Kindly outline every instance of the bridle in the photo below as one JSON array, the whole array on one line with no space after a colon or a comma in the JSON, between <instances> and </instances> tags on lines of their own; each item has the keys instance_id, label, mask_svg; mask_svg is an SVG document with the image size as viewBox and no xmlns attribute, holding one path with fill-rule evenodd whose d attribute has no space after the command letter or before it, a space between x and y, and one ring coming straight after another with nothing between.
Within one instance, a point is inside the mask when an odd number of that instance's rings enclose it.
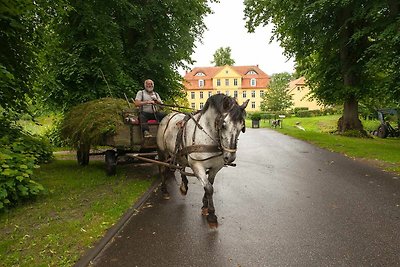
<instances>
[{"instance_id":1,"label":"bridle","mask_svg":"<svg viewBox=\"0 0 400 267\"><path fill-rule=\"evenodd\" d=\"M222 127L225 120L225 119L229 113L228 111L227 113L218 115L215 121L215 127L217 130L217 137L218 135L217 143L219 147L223 152L234 153L237 151L237 137L234 144L234 147L225 147L222 142Z\"/></svg>"}]
</instances>

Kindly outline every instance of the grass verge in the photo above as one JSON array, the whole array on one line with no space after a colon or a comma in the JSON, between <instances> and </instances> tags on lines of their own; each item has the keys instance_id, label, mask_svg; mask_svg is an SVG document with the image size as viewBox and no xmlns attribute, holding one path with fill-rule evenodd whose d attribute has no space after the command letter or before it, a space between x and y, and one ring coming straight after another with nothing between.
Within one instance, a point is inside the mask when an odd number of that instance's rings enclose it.
<instances>
[{"instance_id":1,"label":"grass verge","mask_svg":"<svg viewBox=\"0 0 400 267\"><path fill-rule=\"evenodd\" d=\"M46 194L32 202L23 204L11 210L0 215L0 261L2 266L70 266L80 258L88 248L101 238L104 234L151 185L155 179L155 167L147 167L135 168L131 165L125 165L119 166L117 176L107 177L104 170L104 161L91 161L90 165L83 167L77 166L76 160L55 160L54 162L42 166L35 174L35 180L44 185L47 190Z\"/></svg>"},{"instance_id":2,"label":"grass verge","mask_svg":"<svg viewBox=\"0 0 400 267\"><path fill-rule=\"evenodd\" d=\"M336 129L337 121L339 117L338 115L327 116L300 118L295 117L283 119L283 128L277 128L276 130L284 134L303 140L334 152L338 152L350 157L360 159L384 169L384 170L400 174L400 138L390 138L382 139L377 137L369 138L360 138L348 137L330 133ZM370 131L378 128L379 121L362 121L365 130ZM270 126L268 121L260 121L260 127L266 128ZM304 127L304 131L296 127L296 123ZM250 120L247 124L251 126Z\"/></svg>"}]
</instances>

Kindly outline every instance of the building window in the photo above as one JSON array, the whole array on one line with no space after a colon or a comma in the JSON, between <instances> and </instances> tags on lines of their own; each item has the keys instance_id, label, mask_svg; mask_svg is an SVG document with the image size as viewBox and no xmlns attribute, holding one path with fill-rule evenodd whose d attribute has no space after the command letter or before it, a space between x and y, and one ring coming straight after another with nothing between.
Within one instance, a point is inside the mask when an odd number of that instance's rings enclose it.
<instances>
[{"instance_id":1,"label":"building window","mask_svg":"<svg viewBox=\"0 0 400 267\"><path fill-rule=\"evenodd\" d=\"M208 98L212 96L212 92L210 90L208 93Z\"/></svg>"},{"instance_id":2,"label":"building window","mask_svg":"<svg viewBox=\"0 0 400 267\"><path fill-rule=\"evenodd\" d=\"M195 109L195 103L191 103L191 108L194 109Z\"/></svg>"},{"instance_id":3,"label":"building window","mask_svg":"<svg viewBox=\"0 0 400 267\"><path fill-rule=\"evenodd\" d=\"M225 95L226 94L228 97L229 95L229 91L226 91Z\"/></svg>"},{"instance_id":4,"label":"building window","mask_svg":"<svg viewBox=\"0 0 400 267\"><path fill-rule=\"evenodd\" d=\"M204 106L204 103L202 101L200 104L200 108L201 110Z\"/></svg>"},{"instance_id":5,"label":"building window","mask_svg":"<svg viewBox=\"0 0 400 267\"><path fill-rule=\"evenodd\" d=\"M225 79L225 86L229 86L229 79Z\"/></svg>"},{"instance_id":6,"label":"building window","mask_svg":"<svg viewBox=\"0 0 400 267\"><path fill-rule=\"evenodd\" d=\"M234 79L234 86L237 86L238 84L238 79Z\"/></svg>"},{"instance_id":7,"label":"building window","mask_svg":"<svg viewBox=\"0 0 400 267\"><path fill-rule=\"evenodd\" d=\"M191 92L191 99L195 99L195 92Z\"/></svg>"},{"instance_id":8,"label":"building window","mask_svg":"<svg viewBox=\"0 0 400 267\"><path fill-rule=\"evenodd\" d=\"M256 94L257 93L253 90L252 92L251 90L251 97L254 98L255 98Z\"/></svg>"},{"instance_id":9,"label":"building window","mask_svg":"<svg viewBox=\"0 0 400 267\"><path fill-rule=\"evenodd\" d=\"M204 98L203 97L203 92L200 92L200 99Z\"/></svg>"},{"instance_id":10,"label":"building window","mask_svg":"<svg viewBox=\"0 0 400 267\"><path fill-rule=\"evenodd\" d=\"M204 76L206 75L202 72L198 72L194 75L197 76Z\"/></svg>"},{"instance_id":11,"label":"building window","mask_svg":"<svg viewBox=\"0 0 400 267\"><path fill-rule=\"evenodd\" d=\"M264 95L264 91L262 90L260 90L260 97L263 97Z\"/></svg>"},{"instance_id":12,"label":"building window","mask_svg":"<svg viewBox=\"0 0 400 267\"><path fill-rule=\"evenodd\" d=\"M251 86L256 86L256 79L254 78L252 78L250 82L251 84Z\"/></svg>"},{"instance_id":13,"label":"building window","mask_svg":"<svg viewBox=\"0 0 400 267\"><path fill-rule=\"evenodd\" d=\"M219 79L217 79L217 86L221 86L221 80Z\"/></svg>"},{"instance_id":14,"label":"building window","mask_svg":"<svg viewBox=\"0 0 400 267\"><path fill-rule=\"evenodd\" d=\"M199 87L204 87L204 80L199 80L198 83Z\"/></svg>"},{"instance_id":15,"label":"building window","mask_svg":"<svg viewBox=\"0 0 400 267\"><path fill-rule=\"evenodd\" d=\"M246 75L253 75L258 73L253 70L251 70L247 72Z\"/></svg>"},{"instance_id":16,"label":"building window","mask_svg":"<svg viewBox=\"0 0 400 267\"><path fill-rule=\"evenodd\" d=\"M234 98L237 98L238 96L238 91L234 91Z\"/></svg>"},{"instance_id":17,"label":"building window","mask_svg":"<svg viewBox=\"0 0 400 267\"><path fill-rule=\"evenodd\" d=\"M256 105L256 103L255 102L251 102L251 108L255 109Z\"/></svg>"},{"instance_id":18,"label":"building window","mask_svg":"<svg viewBox=\"0 0 400 267\"><path fill-rule=\"evenodd\" d=\"M245 98L247 97L246 91L243 91L242 93L242 97Z\"/></svg>"}]
</instances>

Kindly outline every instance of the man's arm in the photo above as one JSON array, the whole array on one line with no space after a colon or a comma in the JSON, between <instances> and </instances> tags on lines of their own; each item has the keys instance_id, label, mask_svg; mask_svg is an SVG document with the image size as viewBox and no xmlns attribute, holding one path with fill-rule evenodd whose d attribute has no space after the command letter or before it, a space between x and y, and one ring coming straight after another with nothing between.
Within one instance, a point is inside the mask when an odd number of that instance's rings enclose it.
<instances>
[{"instance_id":1,"label":"man's arm","mask_svg":"<svg viewBox=\"0 0 400 267\"><path fill-rule=\"evenodd\" d=\"M135 106L138 107L145 105L154 104L155 104L155 101L151 100L146 100L142 101L143 97L142 94L144 93L141 91L139 91L136 96L135 100L134 101Z\"/></svg>"},{"instance_id":2,"label":"man's arm","mask_svg":"<svg viewBox=\"0 0 400 267\"><path fill-rule=\"evenodd\" d=\"M136 98L134 102L135 106L139 107L144 105L155 104L155 101L153 100L148 100L142 101L137 99Z\"/></svg>"}]
</instances>

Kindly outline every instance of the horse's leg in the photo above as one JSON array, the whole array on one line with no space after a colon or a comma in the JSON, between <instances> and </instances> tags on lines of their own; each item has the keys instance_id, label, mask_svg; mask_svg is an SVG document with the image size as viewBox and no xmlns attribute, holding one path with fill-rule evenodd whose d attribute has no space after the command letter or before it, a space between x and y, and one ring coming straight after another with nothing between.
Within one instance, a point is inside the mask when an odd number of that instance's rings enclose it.
<instances>
[{"instance_id":1,"label":"horse's leg","mask_svg":"<svg viewBox=\"0 0 400 267\"><path fill-rule=\"evenodd\" d=\"M183 194L181 195L186 195L188 190L188 181L187 176L181 173L182 182L180 186L180 192Z\"/></svg>"},{"instance_id":2,"label":"horse's leg","mask_svg":"<svg viewBox=\"0 0 400 267\"><path fill-rule=\"evenodd\" d=\"M217 217L215 214L215 210L213 202L213 192L214 192L212 183L210 183L205 170L202 166L198 166L194 165L196 166L192 166L192 168L198 179L202 182L205 192L205 194L203 198L203 205L202 212L203 216L206 212L207 214L207 220L210 226L215 228L218 224ZM213 181L213 177L215 177L216 171L215 174L211 176ZM207 210L205 210L205 204L207 204Z\"/></svg>"},{"instance_id":3,"label":"horse's leg","mask_svg":"<svg viewBox=\"0 0 400 267\"><path fill-rule=\"evenodd\" d=\"M164 199L169 199L170 197L167 188L166 182L167 178L167 173L170 171L166 167L160 164L159 165L159 174L161 177L161 189L162 195ZM165 155L162 151L158 151L158 157L160 161L165 162L167 157Z\"/></svg>"},{"instance_id":4,"label":"horse's leg","mask_svg":"<svg viewBox=\"0 0 400 267\"><path fill-rule=\"evenodd\" d=\"M210 193L206 191L205 194L206 199L207 197L208 203L208 212L207 219L210 225L215 227L218 226L217 217L215 214L215 208L213 202L213 186L215 177L218 172L222 167L218 167L220 168L213 168L209 169L208 174L208 180L211 186L211 195ZM204 199L203 201L203 206L204 204Z\"/></svg>"}]
</instances>

